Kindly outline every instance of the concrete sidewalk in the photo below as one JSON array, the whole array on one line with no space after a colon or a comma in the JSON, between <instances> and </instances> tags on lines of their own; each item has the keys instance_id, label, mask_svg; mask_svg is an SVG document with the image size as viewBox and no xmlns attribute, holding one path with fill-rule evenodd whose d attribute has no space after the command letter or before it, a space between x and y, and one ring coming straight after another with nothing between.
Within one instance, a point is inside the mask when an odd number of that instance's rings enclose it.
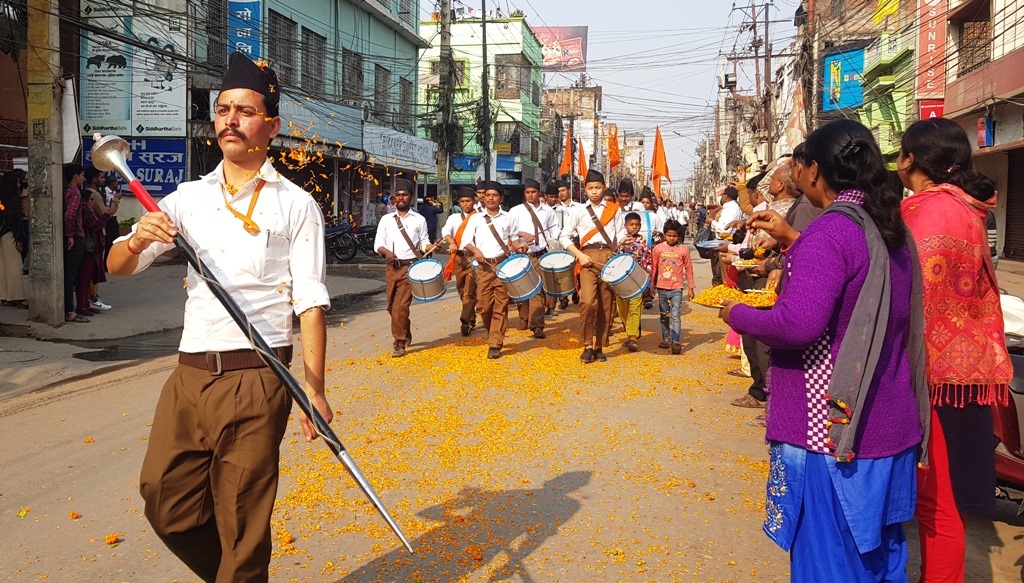
<instances>
[{"instance_id":1,"label":"concrete sidewalk","mask_svg":"<svg viewBox=\"0 0 1024 583\"><path fill-rule=\"evenodd\" d=\"M73 357L96 349L95 344L102 341L118 341L145 334L168 332L164 342L176 344L183 321L183 311L186 294L183 284L186 268L184 260L172 258L159 260L143 273L131 277L108 276L108 281L100 286L100 295L113 309L92 317L90 323L70 323L55 327L27 320L28 311L9 307L0 307L0 398L36 390L53 384L120 369L137 364L140 360L92 361ZM349 273L360 266L348 263L339 269L329 265L326 284L332 299L384 291L383 265L367 264L365 269L382 271L379 279L341 276L338 272Z\"/></svg>"}]
</instances>

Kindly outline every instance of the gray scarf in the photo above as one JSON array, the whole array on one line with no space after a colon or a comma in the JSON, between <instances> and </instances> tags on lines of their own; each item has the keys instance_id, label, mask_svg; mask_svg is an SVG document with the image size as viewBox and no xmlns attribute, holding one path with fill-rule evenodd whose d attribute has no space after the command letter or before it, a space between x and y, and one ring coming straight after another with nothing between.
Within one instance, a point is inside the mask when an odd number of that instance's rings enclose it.
<instances>
[{"instance_id":1,"label":"gray scarf","mask_svg":"<svg viewBox=\"0 0 1024 583\"><path fill-rule=\"evenodd\" d=\"M861 205L839 201L830 205L824 213L837 213L849 218L865 232L869 253L868 273L857 301L836 360L829 388L831 425L829 435L838 461L850 461L854 458L858 429L873 377L880 358L888 324L892 289L889 252L873 220ZM907 346L908 355L912 369L912 381L924 438L919 448L920 465L927 465L927 447L930 425L930 404L928 391L924 340L923 291L919 259L915 243L908 232L907 243L913 266L910 323Z\"/></svg>"}]
</instances>

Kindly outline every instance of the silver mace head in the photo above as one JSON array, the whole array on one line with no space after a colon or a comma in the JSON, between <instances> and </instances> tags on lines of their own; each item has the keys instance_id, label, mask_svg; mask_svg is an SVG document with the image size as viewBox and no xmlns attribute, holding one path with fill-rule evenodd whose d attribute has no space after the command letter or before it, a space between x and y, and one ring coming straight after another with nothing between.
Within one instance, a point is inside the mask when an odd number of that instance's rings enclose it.
<instances>
[{"instance_id":1,"label":"silver mace head","mask_svg":"<svg viewBox=\"0 0 1024 583\"><path fill-rule=\"evenodd\" d=\"M115 171L123 177L126 181L131 182L135 180L135 176L127 164L127 158L130 153L130 148L126 140L117 135L107 135L97 139L92 148L91 152L92 164L99 170L104 172Z\"/></svg>"}]
</instances>

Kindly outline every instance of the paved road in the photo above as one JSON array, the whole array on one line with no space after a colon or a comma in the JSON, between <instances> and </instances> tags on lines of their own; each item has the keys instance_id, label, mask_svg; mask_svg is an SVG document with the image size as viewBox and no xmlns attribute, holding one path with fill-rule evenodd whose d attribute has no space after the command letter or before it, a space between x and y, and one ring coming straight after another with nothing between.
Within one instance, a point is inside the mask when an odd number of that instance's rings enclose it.
<instances>
[{"instance_id":1,"label":"paved road","mask_svg":"<svg viewBox=\"0 0 1024 583\"><path fill-rule=\"evenodd\" d=\"M655 334L643 337L639 354L613 350L607 364L579 365L572 310L549 321L549 340L537 342L518 329L509 333L507 357L487 362L484 335L459 336L455 298L413 307L415 343L407 358L391 360L387 317L378 298L367 299L333 318L329 334L329 397L338 414L333 425L412 541L418 554L407 555L321 443L305 445L294 420L282 447L283 476L274 523L275 554L271 580L352 582L551 581L788 581L787 557L762 535L763 485L767 469L763 430L753 422L754 412L732 408L728 402L743 392L744 382L724 373L737 364L720 350L723 331L712 310L696 307L684 316L685 353L675 357L657 349ZM188 581L193 579L161 545L142 516L137 481L152 409L173 359L164 357L100 378L0 401L5 447L0 452L4 475L0 497L0 530L3 540L0 570L12 581ZM1006 507L998 521L972 520L968 581L1021 581L1023 527ZM118 535L116 547L103 542L107 534ZM649 314L643 325L652 330L656 319Z\"/></svg>"}]
</instances>

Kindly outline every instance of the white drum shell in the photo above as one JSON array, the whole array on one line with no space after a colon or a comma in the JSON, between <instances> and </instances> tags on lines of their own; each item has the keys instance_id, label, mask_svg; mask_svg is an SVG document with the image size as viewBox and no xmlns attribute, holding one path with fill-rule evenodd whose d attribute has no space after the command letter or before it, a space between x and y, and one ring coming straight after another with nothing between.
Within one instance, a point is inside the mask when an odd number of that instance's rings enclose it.
<instances>
[{"instance_id":1,"label":"white drum shell","mask_svg":"<svg viewBox=\"0 0 1024 583\"><path fill-rule=\"evenodd\" d=\"M609 259L600 274L601 279L610 285L617 296L626 300L631 300L642 295L649 285L649 276L637 263L631 255L622 253L616 255Z\"/></svg>"},{"instance_id":2,"label":"white drum shell","mask_svg":"<svg viewBox=\"0 0 1024 583\"><path fill-rule=\"evenodd\" d=\"M430 302L439 299L445 294L447 287L443 273L443 265L435 259L420 259L409 266L408 275L413 298L419 302Z\"/></svg>"},{"instance_id":3,"label":"white drum shell","mask_svg":"<svg viewBox=\"0 0 1024 583\"><path fill-rule=\"evenodd\" d=\"M564 251L552 251L541 257L539 263L541 272L542 286L545 294L556 297L567 297L576 291L574 271L575 258L571 253Z\"/></svg>"},{"instance_id":4,"label":"white drum shell","mask_svg":"<svg viewBox=\"0 0 1024 583\"><path fill-rule=\"evenodd\" d=\"M497 271L497 277L504 285L509 294L511 302L520 302L528 300L541 291L541 279L529 257L523 254L515 254L499 264Z\"/></svg>"}]
</instances>

